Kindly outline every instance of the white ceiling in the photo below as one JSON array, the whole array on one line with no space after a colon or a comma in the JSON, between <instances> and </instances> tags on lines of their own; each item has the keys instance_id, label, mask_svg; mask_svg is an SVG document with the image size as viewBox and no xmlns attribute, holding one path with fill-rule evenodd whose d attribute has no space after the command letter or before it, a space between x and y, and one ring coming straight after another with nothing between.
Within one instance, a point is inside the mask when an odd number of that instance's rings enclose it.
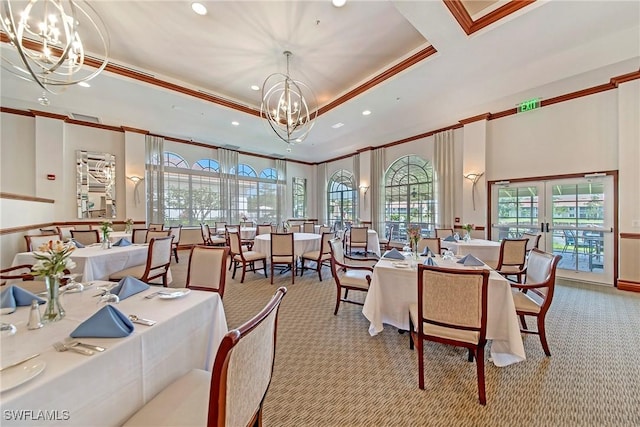
<instances>
[{"instance_id":1,"label":"white ceiling","mask_svg":"<svg viewBox=\"0 0 640 427\"><path fill-rule=\"evenodd\" d=\"M208 14L203 17L193 14L189 1L100 1L91 3L108 27L111 41L110 60L169 82L213 94L259 111L260 95L249 86L260 85L269 74L287 70L283 50L292 50L291 76L310 85L322 107L431 44L437 53L319 116L309 137L289 153L260 117L106 72L91 81L92 88L71 87L60 95L49 95L50 106L40 106L37 101L42 92L34 83L20 80L4 70L1 76L1 102L4 107L39 110L63 114L79 113L98 117L103 124L134 127L155 133L220 146L237 146L241 151L286 157L307 162L317 162L352 153L363 147L377 146L450 125L470 116L513 108L517 102L534 97L550 97L605 83L614 76L640 70L640 1L539 1L468 37L442 1L350 1L342 8L334 8L329 1L207 1ZM345 123L338 130L331 127L337 122ZM372 110L371 116L362 116L362 110ZM11 48L3 43L3 56Z\"/></svg>"}]
</instances>

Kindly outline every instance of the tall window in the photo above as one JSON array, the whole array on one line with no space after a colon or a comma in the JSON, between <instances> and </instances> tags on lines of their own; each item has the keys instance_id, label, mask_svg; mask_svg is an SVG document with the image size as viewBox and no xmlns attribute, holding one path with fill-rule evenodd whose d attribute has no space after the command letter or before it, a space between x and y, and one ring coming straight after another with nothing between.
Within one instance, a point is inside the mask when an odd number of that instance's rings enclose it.
<instances>
[{"instance_id":1,"label":"tall window","mask_svg":"<svg viewBox=\"0 0 640 427\"><path fill-rule=\"evenodd\" d=\"M400 240L407 240L406 228L410 225L418 225L421 229L423 235L428 236L431 230L435 229L435 204L433 182L433 172L432 165L427 161L417 156L411 155L399 159L390 166L385 175L385 220L387 225L393 224L395 232L393 238Z\"/></svg>"},{"instance_id":2,"label":"tall window","mask_svg":"<svg viewBox=\"0 0 640 427\"><path fill-rule=\"evenodd\" d=\"M331 225L336 224L340 227L344 226L346 222L353 222L355 214L357 191L353 174L345 170L339 170L330 177L328 185L328 201L327 205L328 209L328 217Z\"/></svg>"},{"instance_id":3,"label":"tall window","mask_svg":"<svg viewBox=\"0 0 640 427\"><path fill-rule=\"evenodd\" d=\"M306 178L293 177L292 182L293 190L292 188L293 211L293 218L306 218Z\"/></svg>"},{"instance_id":4,"label":"tall window","mask_svg":"<svg viewBox=\"0 0 640 427\"><path fill-rule=\"evenodd\" d=\"M165 198L164 221L167 226L176 225L195 226L202 222L212 223L223 218L223 213L218 209L220 204L219 189L219 163L212 159L202 159L195 162L191 169L186 160L177 154L169 152L165 152L163 157L165 170Z\"/></svg>"},{"instance_id":5,"label":"tall window","mask_svg":"<svg viewBox=\"0 0 640 427\"><path fill-rule=\"evenodd\" d=\"M239 164L237 169L238 173L238 181L239 197L237 205L231 214L231 218L241 219L245 217L249 220L259 223L268 222L277 222L277 207L276 184L277 173L275 169L271 168L267 168L262 171L259 176L251 166L244 164ZM230 173L235 174L235 168L231 168Z\"/></svg>"}]
</instances>

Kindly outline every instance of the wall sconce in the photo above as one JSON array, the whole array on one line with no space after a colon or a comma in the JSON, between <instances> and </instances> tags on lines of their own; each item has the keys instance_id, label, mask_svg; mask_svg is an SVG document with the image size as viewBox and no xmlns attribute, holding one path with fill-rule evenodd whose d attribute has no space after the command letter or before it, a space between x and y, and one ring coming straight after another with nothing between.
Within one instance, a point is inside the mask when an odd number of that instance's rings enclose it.
<instances>
[{"instance_id":1,"label":"wall sconce","mask_svg":"<svg viewBox=\"0 0 640 427\"><path fill-rule=\"evenodd\" d=\"M367 191L368 193L369 186L364 185L360 185L359 189L363 191L365 196L366 196Z\"/></svg>"},{"instance_id":2,"label":"wall sconce","mask_svg":"<svg viewBox=\"0 0 640 427\"><path fill-rule=\"evenodd\" d=\"M475 199L475 195L476 185L478 181L484 174L484 172L480 172L482 173L469 173L464 175L464 178L469 180L472 181L472 202L474 212L476 210Z\"/></svg>"},{"instance_id":3,"label":"wall sconce","mask_svg":"<svg viewBox=\"0 0 640 427\"><path fill-rule=\"evenodd\" d=\"M134 183L134 205L138 205L140 201L140 198L138 190L139 185L144 179L145 178L141 177L133 175L134 176L127 177L127 180L128 179Z\"/></svg>"}]
</instances>

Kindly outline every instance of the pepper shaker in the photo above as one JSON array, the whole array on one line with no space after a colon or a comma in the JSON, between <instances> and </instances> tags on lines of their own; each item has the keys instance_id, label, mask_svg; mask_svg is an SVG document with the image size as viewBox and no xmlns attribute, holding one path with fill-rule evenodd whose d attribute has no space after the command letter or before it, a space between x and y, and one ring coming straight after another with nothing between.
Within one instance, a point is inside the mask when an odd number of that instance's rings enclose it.
<instances>
[{"instance_id":1,"label":"pepper shaker","mask_svg":"<svg viewBox=\"0 0 640 427\"><path fill-rule=\"evenodd\" d=\"M33 299L31 304L28 324L27 325L27 329L32 330L38 329L44 326L41 321L41 317L39 309L39 305L37 300Z\"/></svg>"}]
</instances>

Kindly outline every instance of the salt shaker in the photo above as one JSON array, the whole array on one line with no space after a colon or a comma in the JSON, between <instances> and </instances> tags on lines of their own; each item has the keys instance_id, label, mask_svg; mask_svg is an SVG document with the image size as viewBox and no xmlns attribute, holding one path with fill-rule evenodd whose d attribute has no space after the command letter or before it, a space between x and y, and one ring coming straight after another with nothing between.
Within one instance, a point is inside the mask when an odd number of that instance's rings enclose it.
<instances>
[{"instance_id":1,"label":"salt shaker","mask_svg":"<svg viewBox=\"0 0 640 427\"><path fill-rule=\"evenodd\" d=\"M32 330L38 329L44 326L41 321L41 317L39 309L39 305L37 300L33 299L31 304L28 324L27 325L27 329Z\"/></svg>"}]
</instances>

